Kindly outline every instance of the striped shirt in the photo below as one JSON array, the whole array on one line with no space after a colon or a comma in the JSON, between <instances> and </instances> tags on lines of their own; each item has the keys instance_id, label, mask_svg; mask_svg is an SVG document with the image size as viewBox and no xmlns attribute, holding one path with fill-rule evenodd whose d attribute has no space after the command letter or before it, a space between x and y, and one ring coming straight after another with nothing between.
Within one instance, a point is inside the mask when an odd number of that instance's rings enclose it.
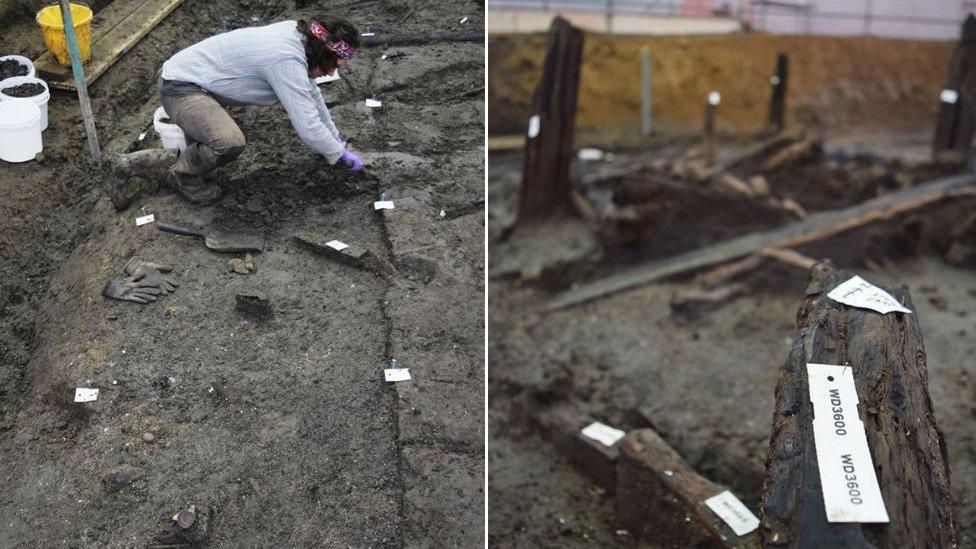
<instances>
[{"instance_id":1,"label":"striped shirt","mask_svg":"<svg viewBox=\"0 0 976 549\"><path fill-rule=\"evenodd\" d=\"M220 99L233 103L264 105L282 104L296 132L307 145L324 156L330 164L335 164L343 151L338 132L319 89L309 75L303 38L297 30L295 21L286 21L261 27L244 28L210 37L177 53L163 64L161 75L165 80L193 83Z\"/></svg>"}]
</instances>

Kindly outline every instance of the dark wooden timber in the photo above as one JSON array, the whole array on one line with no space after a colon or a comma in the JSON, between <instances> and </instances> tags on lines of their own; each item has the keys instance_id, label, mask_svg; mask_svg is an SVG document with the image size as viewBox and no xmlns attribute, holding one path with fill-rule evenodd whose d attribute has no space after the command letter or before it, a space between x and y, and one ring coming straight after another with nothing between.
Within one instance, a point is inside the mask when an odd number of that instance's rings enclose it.
<instances>
[{"instance_id":1,"label":"dark wooden timber","mask_svg":"<svg viewBox=\"0 0 976 549\"><path fill-rule=\"evenodd\" d=\"M640 547L699 547L756 548L760 547L758 530L741 537L736 535L721 518L705 505L704 501L727 490L726 488L699 475L652 429L641 429L631 432L617 444L620 449L616 475L617 486L614 501L617 521L641 542Z\"/></svg>"},{"instance_id":2,"label":"dark wooden timber","mask_svg":"<svg viewBox=\"0 0 976 549\"><path fill-rule=\"evenodd\" d=\"M951 199L976 195L976 176L966 174L942 179L885 195L847 208L819 213L808 217L801 221L767 231L753 233L661 260L634 267L558 295L545 309L553 310L571 306L674 276L734 260L754 253L764 248L792 248L827 238Z\"/></svg>"},{"instance_id":3,"label":"dark wooden timber","mask_svg":"<svg viewBox=\"0 0 976 549\"><path fill-rule=\"evenodd\" d=\"M549 33L549 43L541 80L535 92L532 116L539 116L540 128L538 135L527 137L517 222L519 226L541 221L556 216L566 215L572 208L569 180L569 170L572 153L574 128L584 37L583 32L569 24L565 19L558 17L553 20Z\"/></svg>"},{"instance_id":4,"label":"dark wooden timber","mask_svg":"<svg viewBox=\"0 0 976 549\"><path fill-rule=\"evenodd\" d=\"M956 547L956 527L952 516L946 443L935 419L929 393L925 352L917 314L879 314L873 311L846 306L827 298L827 293L854 274L836 269L828 262L816 265L797 319L798 328L790 356L781 371L776 390L776 402L763 488L762 519L763 542L765 546L871 548ZM852 366L859 400L858 406L890 524L827 523L816 457L806 366L808 362ZM908 308L913 309L908 289L904 286L888 291Z\"/></svg>"},{"instance_id":5,"label":"dark wooden timber","mask_svg":"<svg viewBox=\"0 0 976 549\"><path fill-rule=\"evenodd\" d=\"M785 53L780 53L777 58L776 71L772 81L772 91L769 108L768 129L773 132L777 132L782 131L785 126L785 108L787 87L788 69L789 60Z\"/></svg>"},{"instance_id":6,"label":"dark wooden timber","mask_svg":"<svg viewBox=\"0 0 976 549\"><path fill-rule=\"evenodd\" d=\"M954 104L940 100L938 117L933 146L933 159L937 161L964 163L968 161L970 146L976 126L976 18L970 13L963 25L961 38L950 61L948 80L945 89L955 90L959 96Z\"/></svg>"},{"instance_id":7,"label":"dark wooden timber","mask_svg":"<svg viewBox=\"0 0 976 549\"><path fill-rule=\"evenodd\" d=\"M461 32L441 31L423 34L389 33L379 33L373 36L361 37L361 47L365 48L378 47L424 45L436 43L455 42L475 42L479 43L484 41L484 33L480 30L466 30Z\"/></svg>"}]
</instances>

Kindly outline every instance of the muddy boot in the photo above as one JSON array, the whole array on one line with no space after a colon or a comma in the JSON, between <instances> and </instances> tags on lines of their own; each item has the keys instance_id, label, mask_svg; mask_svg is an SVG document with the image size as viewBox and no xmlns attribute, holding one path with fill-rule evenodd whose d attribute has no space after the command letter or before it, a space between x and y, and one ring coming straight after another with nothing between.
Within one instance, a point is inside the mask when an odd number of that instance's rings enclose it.
<instances>
[{"instance_id":1,"label":"muddy boot","mask_svg":"<svg viewBox=\"0 0 976 549\"><path fill-rule=\"evenodd\" d=\"M222 191L220 187L214 183L207 183L202 177L180 173L172 168L169 173L169 180L173 188L179 192L186 199L195 204L204 205L208 205L213 203L220 199L222 195Z\"/></svg>"},{"instance_id":2,"label":"muddy boot","mask_svg":"<svg viewBox=\"0 0 976 549\"><path fill-rule=\"evenodd\" d=\"M126 154L114 154L106 155L106 159L111 167L114 174L125 177L137 176L162 182L167 178L169 169L178 161L179 154L178 150L162 149L148 149Z\"/></svg>"}]
</instances>

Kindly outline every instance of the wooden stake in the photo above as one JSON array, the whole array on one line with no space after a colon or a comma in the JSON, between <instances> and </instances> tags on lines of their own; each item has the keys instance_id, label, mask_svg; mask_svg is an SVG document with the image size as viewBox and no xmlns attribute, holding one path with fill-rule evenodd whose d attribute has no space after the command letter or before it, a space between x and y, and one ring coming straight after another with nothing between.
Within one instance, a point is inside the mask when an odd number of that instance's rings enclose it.
<instances>
[{"instance_id":1,"label":"wooden stake","mask_svg":"<svg viewBox=\"0 0 976 549\"><path fill-rule=\"evenodd\" d=\"M77 37L74 27L69 0L60 0L63 23L72 64L72 68L80 103L90 151L93 159L98 163L101 159L101 151L95 125L78 45Z\"/></svg>"},{"instance_id":2,"label":"wooden stake","mask_svg":"<svg viewBox=\"0 0 976 549\"><path fill-rule=\"evenodd\" d=\"M788 69L788 57L783 53L779 53L777 60L776 73L771 78L772 92L770 101L768 127L771 132L777 132L782 131L785 126L785 104L787 87Z\"/></svg>"},{"instance_id":3,"label":"wooden stake","mask_svg":"<svg viewBox=\"0 0 976 549\"><path fill-rule=\"evenodd\" d=\"M976 126L974 103L976 103L976 29L976 18L971 13L964 22L961 38L950 62L948 81L939 97L939 112L933 144L933 160L938 161L960 163L964 164L968 159L970 146Z\"/></svg>"}]
</instances>

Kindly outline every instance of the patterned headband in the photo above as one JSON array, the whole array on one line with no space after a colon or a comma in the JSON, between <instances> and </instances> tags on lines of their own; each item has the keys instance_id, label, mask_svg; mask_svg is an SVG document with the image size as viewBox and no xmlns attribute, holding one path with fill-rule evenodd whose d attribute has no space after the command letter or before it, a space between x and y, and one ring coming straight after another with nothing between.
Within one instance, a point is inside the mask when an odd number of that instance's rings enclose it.
<instances>
[{"instance_id":1,"label":"patterned headband","mask_svg":"<svg viewBox=\"0 0 976 549\"><path fill-rule=\"evenodd\" d=\"M325 44L327 49L339 57L346 60L351 59L357 50L346 42L342 40L335 41L329 40L330 32L322 24L313 21L309 26L309 29L314 36Z\"/></svg>"}]
</instances>

